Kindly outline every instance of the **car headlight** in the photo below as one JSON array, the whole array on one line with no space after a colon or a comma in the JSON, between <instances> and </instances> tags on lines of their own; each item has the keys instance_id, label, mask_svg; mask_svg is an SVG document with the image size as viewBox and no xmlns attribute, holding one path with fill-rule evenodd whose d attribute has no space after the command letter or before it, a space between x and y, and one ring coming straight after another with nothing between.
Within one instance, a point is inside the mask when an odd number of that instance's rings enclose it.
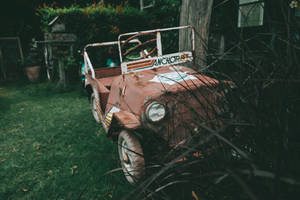
<instances>
[{"instance_id":1,"label":"car headlight","mask_svg":"<svg viewBox=\"0 0 300 200\"><path fill-rule=\"evenodd\" d=\"M153 103L149 104L146 110L146 115L148 120L152 122L157 122L161 120L165 117L166 113L166 109L165 109L164 105L157 102L151 102Z\"/></svg>"}]
</instances>

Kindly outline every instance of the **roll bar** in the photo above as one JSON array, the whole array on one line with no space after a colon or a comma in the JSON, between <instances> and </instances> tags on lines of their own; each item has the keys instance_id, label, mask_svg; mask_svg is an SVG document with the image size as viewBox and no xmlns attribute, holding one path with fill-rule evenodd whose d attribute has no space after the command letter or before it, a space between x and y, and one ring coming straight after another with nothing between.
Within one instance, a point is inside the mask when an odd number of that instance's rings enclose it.
<instances>
[{"instance_id":1,"label":"roll bar","mask_svg":"<svg viewBox=\"0 0 300 200\"><path fill-rule=\"evenodd\" d=\"M89 71L90 69L92 77L94 80L95 78L95 72L92 64L87 53L87 49L91 47L99 47L108 46L117 45L120 43L117 41L113 41L109 42L97 43L88 44L84 47L83 52L84 60L84 64L86 69L84 70ZM130 41L130 43L136 43L141 44L141 42L137 39L133 39L135 40ZM122 41L123 44L126 41Z\"/></svg>"},{"instance_id":2,"label":"roll bar","mask_svg":"<svg viewBox=\"0 0 300 200\"><path fill-rule=\"evenodd\" d=\"M125 36L129 36L138 34L149 33L157 33L157 40L158 56L162 56L161 36L161 32L163 32L175 30L187 29L191 29L192 31L192 52L196 51L195 50L195 31L194 27L189 25L190 26L183 26L167 28L150 30L137 32L133 32L121 34L119 35L118 40L119 52L121 64L123 62L121 44L121 38ZM123 44L123 41L122 42Z\"/></svg>"}]
</instances>

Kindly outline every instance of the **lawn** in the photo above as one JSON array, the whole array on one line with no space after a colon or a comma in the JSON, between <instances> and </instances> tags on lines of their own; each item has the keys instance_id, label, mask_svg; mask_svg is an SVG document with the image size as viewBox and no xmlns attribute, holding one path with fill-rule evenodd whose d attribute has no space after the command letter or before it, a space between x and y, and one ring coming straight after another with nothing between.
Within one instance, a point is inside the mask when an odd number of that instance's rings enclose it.
<instances>
[{"instance_id":1,"label":"lawn","mask_svg":"<svg viewBox=\"0 0 300 200\"><path fill-rule=\"evenodd\" d=\"M0 199L119 199L132 189L121 172L110 173L105 176L106 172L120 167L118 159L116 144L106 138L102 129L93 119L86 96L79 86L67 92L58 92L51 83L30 84L26 83L2 84L0 88Z\"/></svg>"}]
</instances>

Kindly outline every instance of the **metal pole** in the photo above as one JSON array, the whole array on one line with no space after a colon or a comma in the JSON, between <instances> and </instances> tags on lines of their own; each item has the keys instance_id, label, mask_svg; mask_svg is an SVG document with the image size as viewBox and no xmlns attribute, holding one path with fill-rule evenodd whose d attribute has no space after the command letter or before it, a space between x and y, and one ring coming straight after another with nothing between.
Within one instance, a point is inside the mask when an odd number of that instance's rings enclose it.
<instances>
[{"instance_id":1,"label":"metal pole","mask_svg":"<svg viewBox=\"0 0 300 200\"><path fill-rule=\"evenodd\" d=\"M162 50L161 37L161 33L159 32L157 32L157 46L158 56L162 56Z\"/></svg>"},{"instance_id":2,"label":"metal pole","mask_svg":"<svg viewBox=\"0 0 300 200\"><path fill-rule=\"evenodd\" d=\"M144 4L143 0L140 0L140 9L142 12L144 8Z\"/></svg>"}]
</instances>

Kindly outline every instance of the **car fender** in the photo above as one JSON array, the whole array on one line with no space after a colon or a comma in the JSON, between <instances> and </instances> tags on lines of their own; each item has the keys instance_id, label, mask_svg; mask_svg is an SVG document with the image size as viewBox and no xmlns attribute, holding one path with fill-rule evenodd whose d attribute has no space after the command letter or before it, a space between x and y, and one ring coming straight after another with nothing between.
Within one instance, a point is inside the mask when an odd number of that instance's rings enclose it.
<instances>
[{"instance_id":1,"label":"car fender","mask_svg":"<svg viewBox=\"0 0 300 200\"><path fill-rule=\"evenodd\" d=\"M113 119L115 119L118 123L118 125L126 129L130 130L134 130L139 128L140 126L141 128L141 123L139 117L129 112L125 111L120 111L113 114Z\"/></svg>"}]
</instances>

